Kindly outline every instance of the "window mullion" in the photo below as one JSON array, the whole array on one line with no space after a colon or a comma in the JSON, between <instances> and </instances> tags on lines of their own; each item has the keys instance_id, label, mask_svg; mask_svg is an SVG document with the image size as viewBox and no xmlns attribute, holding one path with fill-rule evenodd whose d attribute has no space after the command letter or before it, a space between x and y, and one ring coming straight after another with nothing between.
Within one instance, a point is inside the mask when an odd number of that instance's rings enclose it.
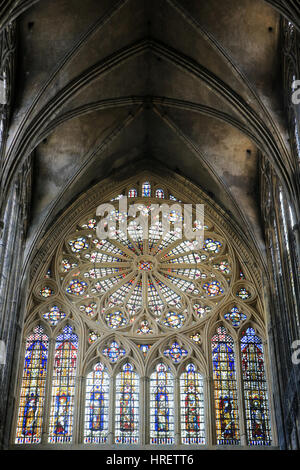
<instances>
[{"instance_id":1,"label":"window mullion","mask_svg":"<svg viewBox=\"0 0 300 470\"><path fill-rule=\"evenodd\" d=\"M108 437L108 444L113 446L115 435L114 436L115 419L116 396L116 378L114 374L110 377L109 398L109 409L110 411L109 416Z\"/></svg>"},{"instance_id":2,"label":"window mullion","mask_svg":"<svg viewBox=\"0 0 300 470\"><path fill-rule=\"evenodd\" d=\"M76 377L75 386L74 412L73 419L73 438L72 443L77 444L83 443L84 418L85 410L85 398L84 394L85 386L84 387L85 382L85 378L81 375Z\"/></svg>"},{"instance_id":3,"label":"window mullion","mask_svg":"<svg viewBox=\"0 0 300 470\"><path fill-rule=\"evenodd\" d=\"M175 403L174 410L174 422L175 444L176 446L181 445L181 422L180 424L181 417L181 413L180 392L180 378L181 377L178 376L174 377L174 405Z\"/></svg>"},{"instance_id":4,"label":"window mullion","mask_svg":"<svg viewBox=\"0 0 300 470\"><path fill-rule=\"evenodd\" d=\"M43 422L42 439L41 444L44 445L48 444L48 439L50 423L50 419L52 392L53 370L54 359L55 351L55 345L56 341L55 338L49 338L49 351L48 360L47 377L45 394L45 398L43 416Z\"/></svg>"},{"instance_id":5,"label":"window mullion","mask_svg":"<svg viewBox=\"0 0 300 470\"><path fill-rule=\"evenodd\" d=\"M239 421L240 437L240 441L242 446L247 446L247 433L245 423L245 410L244 403L245 405L244 394L243 382L242 373L242 369L240 349L240 341L235 341L235 347L236 369L236 376L238 396L237 399L238 399Z\"/></svg>"}]
</instances>

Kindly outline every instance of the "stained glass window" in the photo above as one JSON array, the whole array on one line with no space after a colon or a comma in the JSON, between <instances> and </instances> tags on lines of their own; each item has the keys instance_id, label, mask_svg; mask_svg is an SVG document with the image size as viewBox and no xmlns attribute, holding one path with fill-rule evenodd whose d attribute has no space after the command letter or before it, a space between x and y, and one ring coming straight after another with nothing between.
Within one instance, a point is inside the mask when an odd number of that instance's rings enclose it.
<instances>
[{"instance_id":1,"label":"stained glass window","mask_svg":"<svg viewBox=\"0 0 300 470\"><path fill-rule=\"evenodd\" d=\"M43 286L45 287L42 287L40 291L39 291L41 296L45 298L47 298L53 295L54 293L53 289L50 288L52 287L47 286Z\"/></svg>"},{"instance_id":2,"label":"stained glass window","mask_svg":"<svg viewBox=\"0 0 300 470\"><path fill-rule=\"evenodd\" d=\"M89 334L88 339L89 344L91 344L95 342L100 336L97 332L93 331L92 330Z\"/></svg>"},{"instance_id":3,"label":"stained glass window","mask_svg":"<svg viewBox=\"0 0 300 470\"><path fill-rule=\"evenodd\" d=\"M80 305L79 310L83 312L87 317L91 317L95 315L97 306L95 302L92 302L85 305Z\"/></svg>"},{"instance_id":4,"label":"stained glass window","mask_svg":"<svg viewBox=\"0 0 300 470\"><path fill-rule=\"evenodd\" d=\"M230 311L225 314L224 317L225 319L231 322L234 327L239 327L242 322L246 320L247 316L243 313L235 306L233 307L232 307Z\"/></svg>"},{"instance_id":5,"label":"stained glass window","mask_svg":"<svg viewBox=\"0 0 300 470\"><path fill-rule=\"evenodd\" d=\"M109 375L105 367L102 363L99 363L94 366L93 371L88 374L86 380L85 416L84 433L84 443L104 443L107 441L109 412Z\"/></svg>"},{"instance_id":6,"label":"stained glass window","mask_svg":"<svg viewBox=\"0 0 300 470\"><path fill-rule=\"evenodd\" d=\"M242 286L236 294L236 296L240 298L242 300L246 300L250 298L251 297L251 293L245 288L243 287Z\"/></svg>"},{"instance_id":7,"label":"stained glass window","mask_svg":"<svg viewBox=\"0 0 300 470\"><path fill-rule=\"evenodd\" d=\"M218 253L219 252L222 245L221 242L213 240L214 239L207 238L204 243L203 248L206 251L210 251L216 253Z\"/></svg>"},{"instance_id":8,"label":"stained glass window","mask_svg":"<svg viewBox=\"0 0 300 470\"><path fill-rule=\"evenodd\" d=\"M208 282L203 285L203 288L206 292L209 297L212 297L223 294L225 292L218 281L211 281L213 282Z\"/></svg>"},{"instance_id":9,"label":"stained glass window","mask_svg":"<svg viewBox=\"0 0 300 470\"><path fill-rule=\"evenodd\" d=\"M194 364L188 364L185 372L181 374L180 381L180 392L181 426L181 436L183 444L205 444L205 429L204 406L204 402L203 379L200 373L197 372Z\"/></svg>"},{"instance_id":10,"label":"stained glass window","mask_svg":"<svg viewBox=\"0 0 300 470\"><path fill-rule=\"evenodd\" d=\"M216 334L212 337L212 352L213 370L214 392L214 398L216 418L216 434L217 444L240 444L238 413L236 373L234 343L224 327L219 327Z\"/></svg>"},{"instance_id":11,"label":"stained glass window","mask_svg":"<svg viewBox=\"0 0 300 470\"><path fill-rule=\"evenodd\" d=\"M78 264L72 261L68 258L63 258L61 262L61 268L62 272L66 273L70 271L72 269L78 266Z\"/></svg>"},{"instance_id":12,"label":"stained glass window","mask_svg":"<svg viewBox=\"0 0 300 470\"><path fill-rule=\"evenodd\" d=\"M140 349L144 356L145 358L147 354L151 347L151 345L147 344L139 344L137 345L139 349Z\"/></svg>"},{"instance_id":13,"label":"stained glass window","mask_svg":"<svg viewBox=\"0 0 300 470\"><path fill-rule=\"evenodd\" d=\"M213 267L218 270L224 273L225 274L230 274L230 267L228 261L224 260L219 263L214 264Z\"/></svg>"},{"instance_id":14,"label":"stained glass window","mask_svg":"<svg viewBox=\"0 0 300 470\"><path fill-rule=\"evenodd\" d=\"M101 352L106 356L107 356L110 361L110 362L115 363L121 357L125 355L125 350L121 347L119 345L116 341L113 341L110 345L110 346L106 348Z\"/></svg>"},{"instance_id":15,"label":"stained glass window","mask_svg":"<svg viewBox=\"0 0 300 470\"><path fill-rule=\"evenodd\" d=\"M150 182L144 182L142 185L142 196L145 197L151 197L151 186Z\"/></svg>"},{"instance_id":16,"label":"stained glass window","mask_svg":"<svg viewBox=\"0 0 300 470\"><path fill-rule=\"evenodd\" d=\"M45 396L46 378L49 340L42 327L38 326L34 330L32 334L27 337L25 351L25 356L22 381L15 442L18 444L23 444L40 443L42 435L43 411Z\"/></svg>"},{"instance_id":17,"label":"stained glass window","mask_svg":"<svg viewBox=\"0 0 300 470\"><path fill-rule=\"evenodd\" d=\"M140 325L140 326L137 331L137 334L149 334L153 333L153 330L150 328L149 323L147 320L143 320Z\"/></svg>"},{"instance_id":18,"label":"stained glass window","mask_svg":"<svg viewBox=\"0 0 300 470\"><path fill-rule=\"evenodd\" d=\"M139 441L139 379L138 374L134 371L134 367L129 363L127 363L122 366L121 372L116 376L116 400L115 423L115 442L125 444L137 444Z\"/></svg>"},{"instance_id":19,"label":"stained glass window","mask_svg":"<svg viewBox=\"0 0 300 470\"><path fill-rule=\"evenodd\" d=\"M172 312L168 312L163 323L165 326L173 328L180 328L182 327L185 320L185 318L183 314L181 313Z\"/></svg>"},{"instance_id":20,"label":"stained glass window","mask_svg":"<svg viewBox=\"0 0 300 470\"><path fill-rule=\"evenodd\" d=\"M82 228L87 229L94 229L96 226L97 222L95 218L91 218L93 219L90 219L85 223L81 226Z\"/></svg>"},{"instance_id":21,"label":"stained glass window","mask_svg":"<svg viewBox=\"0 0 300 470\"><path fill-rule=\"evenodd\" d=\"M77 279L73 279L68 286L66 290L67 293L74 295L79 296L83 295L87 288L87 283L83 281L81 281Z\"/></svg>"},{"instance_id":22,"label":"stained glass window","mask_svg":"<svg viewBox=\"0 0 300 470\"><path fill-rule=\"evenodd\" d=\"M128 193L128 197L132 198L133 197L137 197L137 190L133 188L129 190Z\"/></svg>"},{"instance_id":23,"label":"stained glass window","mask_svg":"<svg viewBox=\"0 0 300 470\"><path fill-rule=\"evenodd\" d=\"M271 438L263 349L260 340L249 327L241 339L241 355L235 356L234 343L224 326L219 327L211 339L210 327L217 318L238 334L250 311L244 302L252 301L258 295L253 274L247 269L247 281L241 271L240 258L217 217L213 220L208 212L202 226L206 230L201 249L174 229L174 221L185 222L182 202L161 188L158 177L154 182L146 177L141 187L132 182L118 189L111 201L117 201L126 195L131 198L144 196L137 208L151 219L151 197L170 199L179 205L165 216L170 225L170 232L164 234L162 218L155 219L146 241L137 224L129 224L127 233L117 230L114 238L102 239L95 233L99 217L92 208L75 218L61 240L55 240L58 249L39 269L30 291L32 311L28 312L28 322L38 319L50 333L48 338L40 327L26 339L25 362L22 372L20 407L16 411L16 443L71 443L75 436L79 443L141 445L140 436L148 443L162 445L179 443L189 445L240 444L238 397L245 402L245 422L242 427L247 431L249 445L267 445ZM211 363L210 352L205 346L211 342L213 381L207 380L208 393L213 393L214 400L203 402L203 381L209 378L201 375L195 364L202 357ZM65 326L68 316L81 328L83 352L79 356L78 339L70 325ZM76 370L81 372L92 358L94 365L82 383L76 376ZM123 221L126 213L115 204L111 216ZM253 301L251 321L259 318L263 326L262 314ZM49 340L51 344L51 366L47 373L47 387L45 387ZM142 387L132 358L138 361L140 374L145 377ZM213 421L207 423L212 432L205 436L204 415ZM241 391L237 386L236 369L241 372ZM50 395L43 410L46 388ZM194 230L201 225L199 221L192 221ZM179 372L175 379L171 372L173 368ZM50 266L50 278L44 276ZM141 417L139 404L143 403L143 412ZM141 422L142 415L147 417L147 422ZM49 432L41 439L42 432Z\"/></svg>"},{"instance_id":24,"label":"stained glass window","mask_svg":"<svg viewBox=\"0 0 300 470\"><path fill-rule=\"evenodd\" d=\"M71 442L72 438L75 390L78 344L78 338L70 325L67 325L57 337L55 347L54 366L52 382L52 394L50 418L49 439L49 443L58 443Z\"/></svg>"},{"instance_id":25,"label":"stained glass window","mask_svg":"<svg viewBox=\"0 0 300 470\"><path fill-rule=\"evenodd\" d=\"M57 306L52 306L49 311L48 311L43 314L43 318L44 318L52 325L50 326L55 326L62 320L66 317L66 314L60 310L61 309Z\"/></svg>"},{"instance_id":26,"label":"stained glass window","mask_svg":"<svg viewBox=\"0 0 300 470\"><path fill-rule=\"evenodd\" d=\"M108 326L113 329L119 328L126 325L127 324L127 320L124 316L121 311L114 311L116 312L108 313L105 317L105 319Z\"/></svg>"},{"instance_id":27,"label":"stained glass window","mask_svg":"<svg viewBox=\"0 0 300 470\"><path fill-rule=\"evenodd\" d=\"M157 189L155 193L156 198L164 198L164 191L161 189Z\"/></svg>"},{"instance_id":28,"label":"stained glass window","mask_svg":"<svg viewBox=\"0 0 300 470\"><path fill-rule=\"evenodd\" d=\"M200 318L204 317L204 316L212 310L212 307L207 305L203 305L198 303L195 303L193 306L194 311L196 315Z\"/></svg>"},{"instance_id":29,"label":"stained glass window","mask_svg":"<svg viewBox=\"0 0 300 470\"><path fill-rule=\"evenodd\" d=\"M241 351L242 371L245 407L247 436L249 445L270 445L271 441L270 420L269 415L267 386L264 363L264 353L261 339L256 335L254 328L248 328L243 334L241 341Z\"/></svg>"},{"instance_id":30,"label":"stained glass window","mask_svg":"<svg viewBox=\"0 0 300 470\"><path fill-rule=\"evenodd\" d=\"M188 352L183 348L176 342L174 342L171 346L171 347L166 349L164 352L164 354L165 356L170 358L173 362L177 363L181 360L186 356L187 356Z\"/></svg>"},{"instance_id":31,"label":"stained glass window","mask_svg":"<svg viewBox=\"0 0 300 470\"><path fill-rule=\"evenodd\" d=\"M156 366L156 370L151 374L150 381L150 444L174 444L174 410L173 406L174 402L174 380L172 374L165 364L161 363Z\"/></svg>"},{"instance_id":32,"label":"stained glass window","mask_svg":"<svg viewBox=\"0 0 300 470\"><path fill-rule=\"evenodd\" d=\"M84 250L88 249L89 246L85 237L79 237L76 239L70 240L69 243L72 252L77 253L78 253Z\"/></svg>"}]
</instances>

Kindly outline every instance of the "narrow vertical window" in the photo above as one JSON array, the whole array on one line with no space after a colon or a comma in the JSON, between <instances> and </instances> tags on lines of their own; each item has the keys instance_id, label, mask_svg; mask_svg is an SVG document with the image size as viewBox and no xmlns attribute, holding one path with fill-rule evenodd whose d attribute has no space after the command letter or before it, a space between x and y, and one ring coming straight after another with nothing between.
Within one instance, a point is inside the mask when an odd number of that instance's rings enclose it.
<instances>
[{"instance_id":1,"label":"narrow vertical window","mask_svg":"<svg viewBox=\"0 0 300 470\"><path fill-rule=\"evenodd\" d=\"M22 381L21 388L19 410L18 417L15 443L20 444L41 443L42 427L42 419L45 394L47 365L49 340L42 327L39 326L34 329L32 334L27 337L25 349L25 356Z\"/></svg>"},{"instance_id":2,"label":"narrow vertical window","mask_svg":"<svg viewBox=\"0 0 300 470\"><path fill-rule=\"evenodd\" d=\"M137 190L135 188L131 188L128 192L128 197L130 198L137 197Z\"/></svg>"},{"instance_id":3,"label":"narrow vertical window","mask_svg":"<svg viewBox=\"0 0 300 470\"><path fill-rule=\"evenodd\" d=\"M238 412L236 376L234 346L234 343L224 327L219 327L216 334L212 339L213 380L214 382L214 397L216 417L216 434L217 444L240 444Z\"/></svg>"},{"instance_id":4,"label":"narrow vertical window","mask_svg":"<svg viewBox=\"0 0 300 470\"><path fill-rule=\"evenodd\" d=\"M264 355L262 341L255 333L254 328L248 328L243 334L241 341L241 351L242 371L244 395L245 404L247 437L249 445L271 445L271 435L269 415L267 385L264 366Z\"/></svg>"},{"instance_id":5,"label":"narrow vertical window","mask_svg":"<svg viewBox=\"0 0 300 470\"><path fill-rule=\"evenodd\" d=\"M71 326L67 325L58 336L56 340L54 362L54 366L52 382L52 395L49 434L49 443L60 443L71 442L72 438L74 404L77 360L78 352L78 336L74 334Z\"/></svg>"},{"instance_id":6,"label":"narrow vertical window","mask_svg":"<svg viewBox=\"0 0 300 470\"><path fill-rule=\"evenodd\" d=\"M181 428L182 444L205 444L204 404L203 385L203 377L196 371L196 367L192 364L189 364L186 368L186 372L182 373L180 379L180 390L181 412Z\"/></svg>"},{"instance_id":7,"label":"narrow vertical window","mask_svg":"<svg viewBox=\"0 0 300 470\"><path fill-rule=\"evenodd\" d=\"M145 197L151 197L151 186L150 182L144 182L142 185L142 196Z\"/></svg>"},{"instance_id":8,"label":"narrow vertical window","mask_svg":"<svg viewBox=\"0 0 300 470\"><path fill-rule=\"evenodd\" d=\"M155 372L151 374L150 381L150 444L174 444L174 382L173 377L168 368L162 363L157 365Z\"/></svg>"},{"instance_id":9,"label":"narrow vertical window","mask_svg":"<svg viewBox=\"0 0 300 470\"><path fill-rule=\"evenodd\" d=\"M107 441L108 429L109 389L109 376L104 365L99 363L94 366L94 370L87 375L86 384L85 416L84 437L84 443L104 443Z\"/></svg>"},{"instance_id":10,"label":"narrow vertical window","mask_svg":"<svg viewBox=\"0 0 300 470\"><path fill-rule=\"evenodd\" d=\"M138 374L134 372L134 368L129 362L123 365L121 372L116 376L116 405L115 428L115 443L136 444L139 442L139 379Z\"/></svg>"}]
</instances>

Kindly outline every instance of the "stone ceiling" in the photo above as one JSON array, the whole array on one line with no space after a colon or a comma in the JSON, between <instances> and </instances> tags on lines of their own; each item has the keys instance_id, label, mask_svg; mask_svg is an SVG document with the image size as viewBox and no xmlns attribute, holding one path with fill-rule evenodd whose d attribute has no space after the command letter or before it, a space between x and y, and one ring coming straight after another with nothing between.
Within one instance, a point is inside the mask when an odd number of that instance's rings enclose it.
<instances>
[{"instance_id":1,"label":"stone ceiling","mask_svg":"<svg viewBox=\"0 0 300 470\"><path fill-rule=\"evenodd\" d=\"M188 178L210 194L244 229L259 247L263 249L258 196L259 192L259 151L264 152L281 172L289 173L289 158L286 132L282 108L279 40L280 36L280 14L267 3L261 0L106 0L44 0L36 3L18 18L19 46L15 108L8 140L8 161L18 163L18 159L35 149L32 218L30 236L32 241L37 232L49 226L57 214L86 189L112 172L131 163L133 170L136 162L144 159L162 164Z\"/></svg>"}]
</instances>

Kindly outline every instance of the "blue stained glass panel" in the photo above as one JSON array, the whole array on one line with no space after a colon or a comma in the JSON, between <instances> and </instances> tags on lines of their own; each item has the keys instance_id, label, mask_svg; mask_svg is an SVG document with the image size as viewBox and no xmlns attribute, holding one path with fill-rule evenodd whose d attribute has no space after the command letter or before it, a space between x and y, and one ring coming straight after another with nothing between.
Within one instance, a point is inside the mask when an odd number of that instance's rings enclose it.
<instances>
[{"instance_id":1,"label":"blue stained glass panel","mask_svg":"<svg viewBox=\"0 0 300 470\"><path fill-rule=\"evenodd\" d=\"M46 378L48 354L49 339L40 325L34 329L32 334L27 337L22 382L21 387L19 407L15 443L18 444L37 444L41 442L43 417L43 410L45 395Z\"/></svg>"},{"instance_id":2,"label":"blue stained glass panel","mask_svg":"<svg viewBox=\"0 0 300 470\"><path fill-rule=\"evenodd\" d=\"M116 382L116 409L115 416L116 414L115 427L115 442L118 444L137 444L139 441L139 379L138 374L134 371L134 367L129 363L127 363L122 366L121 372L117 375Z\"/></svg>"},{"instance_id":3,"label":"blue stained glass panel","mask_svg":"<svg viewBox=\"0 0 300 470\"><path fill-rule=\"evenodd\" d=\"M248 328L243 334L241 341L241 350L242 372L244 393L246 420L246 424L248 444L253 446L266 445L271 445L271 435L269 411L267 386L264 363L264 353L261 339L257 336L253 328Z\"/></svg>"},{"instance_id":4,"label":"blue stained glass panel","mask_svg":"<svg viewBox=\"0 0 300 470\"><path fill-rule=\"evenodd\" d=\"M94 367L93 371L88 374L86 381L85 421L84 432L84 443L104 443L107 441L108 429L109 401L109 376L104 365L101 363L97 363Z\"/></svg>"},{"instance_id":5,"label":"blue stained glass panel","mask_svg":"<svg viewBox=\"0 0 300 470\"><path fill-rule=\"evenodd\" d=\"M52 395L50 417L49 435L48 438L49 443L63 443L72 441L74 405L78 348L78 338L70 325L67 325L57 337L55 346L54 365L52 383Z\"/></svg>"},{"instance_id":6,"label":"blue stained glass panel","mask_svg":"<svg viewBox=\"0 0 300 470\"><path fill-rule=\"evenodd\" d=\"M173 406L174 402L174 379L168 368L162 363L157 365L155 372L152 373L150 379L150 444L174 444L174 410Z\"/></svg>"},{"instance_id":7,"label":"blue stained glass panel","mask_svg":"<svg viewBox=\"0 0 300 470\"><path fill-rule=\"evenodd\" d=\"M216 334L212 339L212 354L213 370L214 392L216 419L216 432L217 444L221 444L232 445L240 443L239 428L238 411L237 390L235 364L235 360L234 343L224 327L219 327Z\"/></svg>"}]
</instances>

